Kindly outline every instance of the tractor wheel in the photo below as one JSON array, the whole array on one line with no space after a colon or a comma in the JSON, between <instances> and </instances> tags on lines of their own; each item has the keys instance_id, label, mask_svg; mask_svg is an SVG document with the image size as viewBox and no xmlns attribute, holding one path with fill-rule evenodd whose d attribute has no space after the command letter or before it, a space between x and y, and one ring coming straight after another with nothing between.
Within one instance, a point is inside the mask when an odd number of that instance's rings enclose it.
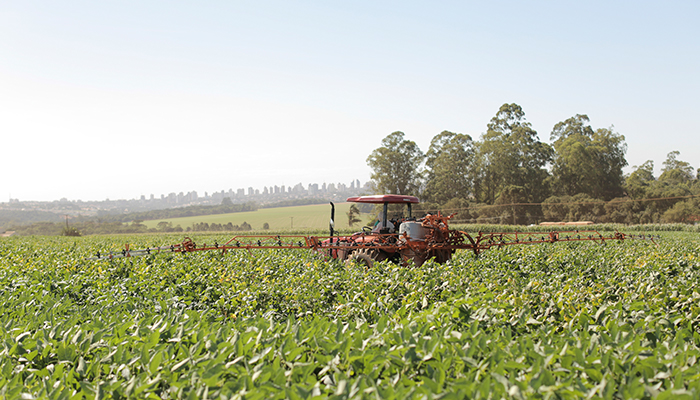
<instances>
[{"instance_id":1,"label":"tractor wheel","mask_svg":"<svg viewBox=\"0 0 700 400\"><path fill-rule=\"evenodd\" d=\"M443 264L450 260L452 256L454 250L440 249L433 251L432 257L433 255L435 263Z\"/></svg>"},{"instance_id":2,"label":"tractor wheel","mask_svg":"<svg viewBox=\"0 0 700 400\"><path fill-rule=\"evenodd\" d=\"M358 249L351 252L346 261L346 264L353 262L357 263L359 265L363 265L367 268L372 268L375 262L379 262L387 259L386 254L378 250L374 249Z\"/></svg>"},{"instance_id":3,"label":"tractor wheel","mask_svg":"<svg viewBox=\"0 0 700 400\"><path fill-rule=\"evenodd\" d=\"M401 251L401 257L403 261L404 265L408 265L412 260L414 267L420 267L428 258L428 252L424 251L417 251L413 249L408 248Z\"/></svg>"}]
</instances>

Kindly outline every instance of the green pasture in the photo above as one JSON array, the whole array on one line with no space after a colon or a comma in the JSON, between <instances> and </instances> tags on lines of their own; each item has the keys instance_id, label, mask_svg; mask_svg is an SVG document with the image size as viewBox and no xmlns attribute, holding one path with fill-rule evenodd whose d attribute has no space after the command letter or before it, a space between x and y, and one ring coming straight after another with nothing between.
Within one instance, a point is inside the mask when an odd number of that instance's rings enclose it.
<instances>
[{"instance_id":1,"label":"green pasture","mask_svg":"<svg viewBox=\"0 0 700 400\"><path fill-rule=\"evenodd\" d=\"M225 224L230 222L235 225L241 225L244 221L251 225L254 231L262 229L264 223L268 223L271 231L276 231L312 229L328 229L331 209L329 204L310 205L260 209L256 211L224 214L143 221L143 223L150 228L156 228L159 222L170 222L174 226L180 225L184 229L191 227L194 223ZM337 203L335 207L335 223L336 229L345 229L349 228L347 216L351 203ZM361 214L362 223L354 225L358 228L367 222L370 214Z\"/></svg>"}]
</instances>

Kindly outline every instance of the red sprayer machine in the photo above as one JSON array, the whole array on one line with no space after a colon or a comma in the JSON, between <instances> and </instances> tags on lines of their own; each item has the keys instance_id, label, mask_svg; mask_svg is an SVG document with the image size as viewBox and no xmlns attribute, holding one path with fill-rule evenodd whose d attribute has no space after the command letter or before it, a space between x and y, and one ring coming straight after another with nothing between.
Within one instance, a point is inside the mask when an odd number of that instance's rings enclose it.
<instances>
[{"instance_id":1,"label":"red sprayer machine","mask_svg":"<svg viewBox=\"0 0 700 400\"><path fill-rule=\"evenodd\" d=\"M542 243L592 241L602 243L609 240L622 241L628 239L645 239L654 241L650 235L633 235L615 232L606 236L595 230L551 231L546 233L496 232L470 234L466 232L449 228L448 222L454 215L444 216L440 212L425 215L419 218L412 215L412 204L420 203L417 197L390 194L347 198L348 202L379 204L383 205L377 223L372 227L367 226L361 231L348 236L338 236L334 230L335 206L331 201L330 236L278 235L245 235L235 236L222 244L217 243L199 246L189 238L185 238L181 243L165 246L135 250L131 250L128 245L120 252L99 253L90 260L140 256L165 252L227 251L242 249L310 249L339 260L352 261L371 267L376 262L388 260L393 262L420 265L432 258L435 262L444 263L451 259L456 250L470 250L477 254L493 247ZM406 213L389 219L389 204L406 204Z\"/></svg>"}]
</instances>

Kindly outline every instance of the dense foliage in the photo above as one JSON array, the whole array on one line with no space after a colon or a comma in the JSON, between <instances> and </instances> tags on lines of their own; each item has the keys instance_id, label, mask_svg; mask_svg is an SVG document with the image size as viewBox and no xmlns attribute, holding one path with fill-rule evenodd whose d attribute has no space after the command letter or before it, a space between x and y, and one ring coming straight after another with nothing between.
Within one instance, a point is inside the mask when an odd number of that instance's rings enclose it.
<instances>
[{"instance_id":1,"label":"dense foliage","mask_svg":"<svg viewBox=\"0 0 700 400\"><path fill-rule=\"evenodd\" d=\"M6 238L0 241L0 398L82 398L425 398L697 398L700 394L700 292L696 287L700 274L700 241L695 233L664 233L658 247L647 241L599 244L589 243L523 246L489 251L478 259L463 251L445 266L429 262L418 268L383 263L371 270L326 261L319 255L304 251L272 251L157 255L109 261L84 261L84 257L129 240L134 247L159 245L182 238L155 236L115 237ZM222 237L196 237L198 242L222 241Z\"/></svg>"},{"instance_id":2,"label":"dense foliage","mask_svg":"<svg viewBox=\"0 0 700 400\"><path fill-rule=\"evenodd\" d=\"M371 177L378 193L409 194L414 194L420 189L420 176L419 167L422 162L424 155L415 142L405 139L403 132L398 131L390 134L382 140L382 146L374 150L367 158L367 162L373 171Z\"/></svg>"},{"instance_id":3,"label":"dense foliage","mask_svg":"<svg viewBox=\"0 0 700 400\"><path fill-rule=\"evenodd\" d=\"M468 135L444 131L434 136L425 157L413 141L406 139L403 132L393 132L382 141L382 146L374 150L368 159L377 193L396 193L421 196L423 209L458 212L460 221L506 224L531 224L546 221L571 221L588 220L599 223L691 223L700 221L700 173L687 162L678 159L679 151L669 153L659 178L654 177L653 162L648 161L625 177L622 169L627 166L625 137L609 128L592 128L588 116L578 114L554 125L550 137L552 145L539 141L537 133L526 120L524 111L518 104L505 104L501 106L480 139L475 141Z\"/></svg>"}]
</instances>

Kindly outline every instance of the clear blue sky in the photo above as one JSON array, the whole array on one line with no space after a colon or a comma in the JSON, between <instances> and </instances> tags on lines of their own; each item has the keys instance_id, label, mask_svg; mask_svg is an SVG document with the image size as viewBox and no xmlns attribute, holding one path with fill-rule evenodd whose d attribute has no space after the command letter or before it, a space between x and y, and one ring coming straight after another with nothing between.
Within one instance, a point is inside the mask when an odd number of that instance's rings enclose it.
<instances>
[{"instance_id":1,"label":"clear blue sky","mask_svg":"<svg viewBox=\"0 0 700 400\"><path fill-rule=\"evenodd\" d=\"M466 133L478 140L502 103L520 104L542 141L548 142L553 125L577 114L587 114L594 128L611 126L626 137L630 167L652 158L658 171L668 151L681 150L680 159L700 168L700 129L696 120L700 106L700 2L595 1L389 2L72 1L0 1L0 144L3 175L0 181L0 202L12 197L22 200L133 198L144 195L196 190L201 194L233 188L369 180L366 158L385 136L400 129L426 152L431 138L443 130Z\"/></svg>"}]
</instances>

